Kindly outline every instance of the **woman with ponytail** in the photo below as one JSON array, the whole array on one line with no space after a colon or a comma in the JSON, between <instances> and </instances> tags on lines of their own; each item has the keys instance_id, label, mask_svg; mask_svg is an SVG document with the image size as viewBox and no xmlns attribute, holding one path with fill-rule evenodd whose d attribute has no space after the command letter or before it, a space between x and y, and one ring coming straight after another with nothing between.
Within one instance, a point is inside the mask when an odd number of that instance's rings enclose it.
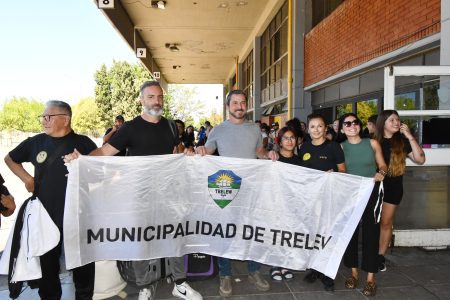
<instances>
[{"instance_id":1,"label":"woman with ponytail","mask_svg":"<svg viewBox=\"0 0 450 300\"><path fill-rule=\"evenodd\" d=\"M403 193L403 177L406 167L406 157L408 157L415 163L421 165L425 162L425 155L423 150L410 131L407 125L401 122L397 111L393 110L385 110L377 117L376 128L374 138L380 143L385 161L388 166L388 170L383 182L384 186L384 195L381 219L379 250L379 267L380 271L385 271L386 267L384 255L389 245L392 235L392 228L396 210L402 199Z\"/></svg>"}]
</instances>

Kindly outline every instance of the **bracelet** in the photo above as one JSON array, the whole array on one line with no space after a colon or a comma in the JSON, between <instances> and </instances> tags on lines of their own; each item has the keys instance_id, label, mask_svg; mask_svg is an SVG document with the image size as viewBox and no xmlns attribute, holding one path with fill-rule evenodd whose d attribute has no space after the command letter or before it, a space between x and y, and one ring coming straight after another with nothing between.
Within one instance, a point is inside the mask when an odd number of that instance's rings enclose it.
<instances>
[{"instance_id":1,"label":"bracelet","mask_svg":"<svg viewBox=\"0 0 450 300\"><path fill-rule=\"evenodd\" d=\"M387 172L383 170L379 170L378 173L379 173L383 176L386 176Z\"/></svg>"}]
</instances>

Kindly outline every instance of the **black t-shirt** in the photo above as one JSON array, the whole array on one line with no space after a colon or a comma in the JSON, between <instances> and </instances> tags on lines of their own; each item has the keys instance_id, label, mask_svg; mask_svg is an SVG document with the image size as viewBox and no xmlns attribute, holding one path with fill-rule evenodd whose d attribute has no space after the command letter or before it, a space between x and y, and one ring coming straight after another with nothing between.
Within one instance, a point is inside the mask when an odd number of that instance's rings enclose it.
<instances>
[{"instance_id":1,"label":"black t-shirt","mask_svg":"<svg viewBox=\"0 0 450 300\"><path fill-rule=\"evenodd\" d=\"M161 119L158 123L153 123L145 121L140 115L132 120L124 123L120 130L110 139L109 144L118 150L122 150L127 149L127 156L138 156L155 155L172 154L175 146L178 145L179 141L176 128L171 125L168 120L163 117Z\"/></svg>"},{"instance_id":2,"label":"black t-shirt","mask_svg":"<svg viewBox=\"0 0 450 300\"><path fill-rule=\"evenodd\" d=\"M389 166L392 148L391 143L391 139L387 138L383 138L382 143L381 141L381 146L384 159L387 165ZM403 150L406 155L407 155L412 152L412 148L408 139L404 138L403 139L404 146Z\"/></svg>"},{"instance_id":3,"label":"black t-shirt","mask_svg":"<svg viewBox=\"0 0 450 300\"><path fill-rule=\"evenodd\" d=\"M126 149L123 149L125 150L122 150L118 153L114 156L125 156L126 154ZM104 136L106 136L108 134L112 131L112 127L110 128L108 128L105 133ZM111 140L112 136L113 136L117 133L117 131L113 133L113 134L110 138Z\"/></svg>"},{"instance_id":4,"label":"black t-shirt","mask_svg":"<svg viewBox=\"0 0 450 300\"><path fill-rule=\"evenodd\" d=\"M285 163L301 166L302 161L300 159L297 155L294 154L292 157L285 157L280 154L279 155L279 161Z\"/></svg>"},{"instance_id":5,"label":"black t-shirt","mask_svg":"<svg viewBox=\"0 0 450 300\"><path fill-rule=\"evenodd\" d=\"M64 147L56 153L56 157L49 166L45 166L45 172L40 181L37 196L40 200L52 219L58 227L62 227L63 223L65 196L67 181L67 169L62 158L62 156L73 152L75 147L81 154L85 155L97 148L94 142L86 136L76 134L72 131L64 137L56 138L50 136L43 133L25 140L8 154L15 163L31 162L35 168L35 188L39 185L36 181L37 175L41 173L44 164L53 154L61 144L65 143Z\"/></svg>"},{"instance_id":6,"label":"black t-shirt","mask_svg":"<svg viewBox=\"0 0 450 300\"><path fill-rule=\"evenodd\" d=\"M337 142L327 140L320 145L316 146L311 143L311 141L304 143L300 150L299 155L300 160L302 161L301 166L318 170L324 171L328 171L332 169L335 171L338 171L337 166L339 164L345 163L344 153L341 147Z\"/></svg>"}]
</instances>

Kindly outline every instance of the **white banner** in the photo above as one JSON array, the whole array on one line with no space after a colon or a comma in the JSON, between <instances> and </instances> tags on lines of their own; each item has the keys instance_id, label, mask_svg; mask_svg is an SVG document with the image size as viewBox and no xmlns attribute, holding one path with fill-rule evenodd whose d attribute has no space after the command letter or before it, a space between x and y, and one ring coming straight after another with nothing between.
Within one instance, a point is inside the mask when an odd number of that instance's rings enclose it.
<instances>
[{"instance_id":1,"label":"white banner","mask_svg":"<svg viewBox=\"0 0 450 300\"><path fill-rule=\"evenodd\" d=\"M69 174L64 219L64 240L67 268L73 268L93 261L104 260L140 260L164 257L174 257L195 252L200 252L233 259L248 260L300 270L312 268L334 278L347 245L361 217L374 185L373 179L334 172L328 173L273 161L209 156L207 157L178 155L135 157L95 157L83 156L68 165Z\"/></svg>"}]
</instances>

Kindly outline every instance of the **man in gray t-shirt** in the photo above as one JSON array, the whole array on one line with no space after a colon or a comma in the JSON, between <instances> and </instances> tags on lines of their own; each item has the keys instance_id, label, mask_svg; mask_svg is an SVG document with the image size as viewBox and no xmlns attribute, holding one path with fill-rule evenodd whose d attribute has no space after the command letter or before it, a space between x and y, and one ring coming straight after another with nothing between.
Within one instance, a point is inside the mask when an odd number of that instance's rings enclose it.
<instances>
[{"instance_id":1,"label":"man in gray t-shirt","mask_svg":"<svg viewBox=\"0 0 450 300\"><path fill-rule=\"evenodd\" d=\"M209 135L205 146L200 146L195 149L196 153L201 155L212 154L217 150L220 156L255 159L253 158L278 160L278 154L273 151L268 152L263 146L259 125L246 122L245 118L247 110L247 98L245 93L241 90L233 90L227 96L227 108L229 112L229 119L225 121L213 129ZM220 286L219 291L220 295L225 297L232 295L231 264L231 259L218 257L218 261L220 277ZM269 283L263 278L259 272L261 265L253 261L248 261L249 281L255 285L258 290L265 291L270 289Z\"/></svg>"}]
</instances>

